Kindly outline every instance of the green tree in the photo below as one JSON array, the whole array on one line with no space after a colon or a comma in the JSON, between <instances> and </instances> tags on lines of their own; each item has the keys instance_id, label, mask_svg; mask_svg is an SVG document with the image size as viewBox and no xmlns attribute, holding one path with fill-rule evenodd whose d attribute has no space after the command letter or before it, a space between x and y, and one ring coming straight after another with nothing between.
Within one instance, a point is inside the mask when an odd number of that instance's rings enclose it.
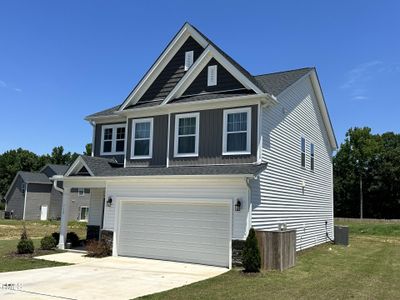
<instances>
[{"instance_id":1,"label":"green tree","mask_svg":"<svg viewBox=\"0 0 400 300\"><path fill-rule=\"evenodd\" d=\"M92 143L87 143L89 144L86 144L84 153L82 154L89 156L91 156L92 152Z\"/></svg>"},{"instance_id":2,"label":"green tree","mask_svg":"<svg viewBox=\"0 0 400 300\"><path fill-rule=\"evenodd\" d=\"M247 237L243 251L243 256L242 261L245 273L246 272L258 272L260 271L261 263L261 258L255 231L253 228L251 228Z\"/></svg>"}]
</instances>

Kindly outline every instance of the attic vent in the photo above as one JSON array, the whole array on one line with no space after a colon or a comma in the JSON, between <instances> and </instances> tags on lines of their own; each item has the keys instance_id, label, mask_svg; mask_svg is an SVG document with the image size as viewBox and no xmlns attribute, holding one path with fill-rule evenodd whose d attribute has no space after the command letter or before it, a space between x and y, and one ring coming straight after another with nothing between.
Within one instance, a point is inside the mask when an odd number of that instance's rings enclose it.
<instances>
[{"instance_id":1,"label":"attic vent","mask_svg":"<svg viewBox=\"0 0 400 300\"><path fill-rule=\"evenodd\" d=\"M208 80L207 85L209 86L213 86L217 85L217 65L211 65L213 66L208 66Z\"/></svg>"},{"instance_id":2,"label":"attic vent","mask_svg":"<svg viewBox=\"0 0 400 300\"><path fill-rule=\"evenodd\" d=\"M186 71L191 67L193 63L194 53L193 51L188 51L186 52L185 53L185 63L184 70Z\"/></svg>"}]
</instances>

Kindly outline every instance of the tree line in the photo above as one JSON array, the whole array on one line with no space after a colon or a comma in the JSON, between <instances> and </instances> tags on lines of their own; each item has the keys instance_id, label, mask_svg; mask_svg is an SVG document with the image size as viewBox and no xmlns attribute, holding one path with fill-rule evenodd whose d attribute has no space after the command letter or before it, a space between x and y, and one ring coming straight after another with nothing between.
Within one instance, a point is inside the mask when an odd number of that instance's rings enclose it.
<instances>
[{"instance_id":1,"label":"tree line","mask_svg":"<svg viewBox=\"0 0 400 300\"><path fill-rule=\"evenodd\" d=\"M0 155L0 192L1 200L5 195L9 187L18 171L38 171L47 164L53 164L70 165L79 155L78 153L64 152L63 146L53 147L52 154L38 155L30 151L19 148L15 150L9 150ZM85 155L91 155L91 144L87 144L83 153Z\"/></svg>"},{"instance_id":2,"label":"tree line","mask_svg":"<svg viewBox=\"0 0 400 300\"><path fill-rule=\"evenodd\" d=\"M388 132L381 134L372 134L370 128L365 127L363 128L352 128L348 130L345 140L341 145L333 160L334 178L334 198L335 216L340 217L354 217L377 218L400 219L400 135L392 132Z\"/></svg>"}]
</instances>

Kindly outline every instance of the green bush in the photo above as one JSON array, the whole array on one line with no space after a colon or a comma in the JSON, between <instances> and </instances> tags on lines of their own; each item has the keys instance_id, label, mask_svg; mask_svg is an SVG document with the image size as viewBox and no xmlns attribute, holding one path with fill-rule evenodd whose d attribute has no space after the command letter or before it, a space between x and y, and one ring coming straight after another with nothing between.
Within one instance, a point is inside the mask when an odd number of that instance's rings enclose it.
<instances>
[{"instance_id":1,"label":"green bush","mask_svg":"<svg viewBox=\"0 0 400 300\"><path fill-rule=\"evenodd\" d=\"M28 238L26 228L24 223L23 226L22 232L20 238L20 240L27 240Z\"/></svg>"},{"instance_id":2,"label":"green bush","mask_svg":"<svg viewBox=\"0 0 400 300\"><path fill-rule=\"evenodd\" d=\"M66 242L70 242L73 248L80 245L80 240L78 236L75 232L68 232L67 235ZM59 242L59 233L57 232L53 232L51 236L56 240L56 244L60 243Z\"/></svg>"},{"instance_id":3,"label":"green bush","mask_svg":"<svg viewBox=\"0 0 400 300\"><path fill-rule=\"evenodd\" d=\"M55 248L57 244L57 242L54 237L50 236L46 236L42 238L40 244L41 242L41 249L46 250L51 250Z\"/></svg>"},{"instance_id":4,"label":"green bush","mask_svg":"<svg viewBox=\"0 0 400 300\"><path fill-rule=\"evenodd\" d=\"M258 272L260 271L261 263L260 250L259 252L258 242L256 236L255 231L252 227L250 230L244 246L243 253L243 263L244 271L247 272Z\"/></svg>"},{"instance_id":5,"label":"green bush","mask_svg":"<svg viewBox=\"0 0 400 300\"><path fill-rule=\"evenodd\" d=\"M104 241L99 241L92 240L88 241L86 246L87 256L90 257L95 257L99 258L109 256L112 254L112 250L109 243L108 243Z\"/></svg>"},{"instance_id":6,"label":"green bush","mask_svg":"<svg viewBox=\"0 0 400 300\"><path fill-rule=\"evenodd\" d=\"M17 246L17 250L18 254L30 254L34 252L34 245L32 240L30 239L20 239L20 240Z\"/></svg>"}]
</instances>

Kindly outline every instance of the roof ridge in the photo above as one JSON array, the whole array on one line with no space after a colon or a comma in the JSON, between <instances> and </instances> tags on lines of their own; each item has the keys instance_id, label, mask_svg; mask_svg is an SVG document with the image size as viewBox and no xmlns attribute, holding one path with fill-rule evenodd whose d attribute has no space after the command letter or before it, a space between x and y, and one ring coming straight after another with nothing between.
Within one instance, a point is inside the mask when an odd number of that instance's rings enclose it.
<instances>
[{"instance_id":1,"label":"roof ridge","mask_svg":"<svg viewBox=\"0 0 400 300\"><path fill-rule=\"evenodd\" d=\"M252 75L253 77L257 77L269 75L273 75L278 74L291 72L303 70L308 69L315 69L315 67L301 67L303 68L291 69L282 71L278 71L269 73L260 74L256 75Z\"/></svg>"}]
</instances>

